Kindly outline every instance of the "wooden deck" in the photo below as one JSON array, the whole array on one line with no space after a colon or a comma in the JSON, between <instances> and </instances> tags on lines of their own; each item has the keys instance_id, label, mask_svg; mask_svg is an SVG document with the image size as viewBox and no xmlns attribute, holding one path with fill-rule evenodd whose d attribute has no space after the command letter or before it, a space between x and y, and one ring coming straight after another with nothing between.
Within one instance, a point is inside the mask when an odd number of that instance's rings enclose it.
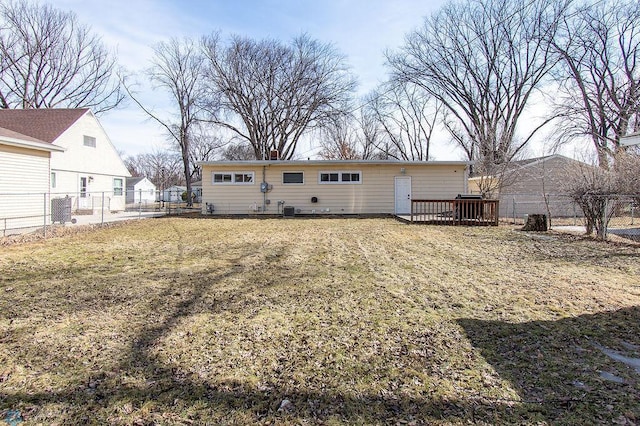
<instances>
[{"instance_id":1,"label":"wooden deck","mask_svg":"<svg viewBox=\"0 0 640 426\"><path fill-rule=\"evenodd\" d=\"M456 199L452 200L412 200L411 205L411 214L397 215L400 220L411 223L462 226L498 226L498 214L499 200L477 200Z\"/></svg>"}]
</instances>

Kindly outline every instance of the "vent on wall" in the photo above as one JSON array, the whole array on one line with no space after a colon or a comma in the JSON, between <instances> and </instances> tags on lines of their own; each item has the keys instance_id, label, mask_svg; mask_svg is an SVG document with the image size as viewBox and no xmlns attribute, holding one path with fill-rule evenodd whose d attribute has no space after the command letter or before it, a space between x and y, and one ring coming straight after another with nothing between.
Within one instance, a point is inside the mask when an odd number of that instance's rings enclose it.
<instances>
[{"instance_id":1,"label":"vent on wall","mask_svg":"<svg viewBox=\"0 0 640 426\"><path fill-rule=\"evenodd\" d=\"M295 208L292 206L285 206L283 210L283 213L284 217L294 217L295 215Z\"/></svg>"}]
</instances>

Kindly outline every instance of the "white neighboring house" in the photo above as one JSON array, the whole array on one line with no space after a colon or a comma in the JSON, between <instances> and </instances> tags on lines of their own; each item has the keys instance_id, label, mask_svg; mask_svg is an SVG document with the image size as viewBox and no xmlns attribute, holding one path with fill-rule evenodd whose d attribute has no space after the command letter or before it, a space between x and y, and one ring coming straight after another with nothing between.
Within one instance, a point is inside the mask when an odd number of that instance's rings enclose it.
<instances>
[{"instance_id":1,"label":"white neighboring house","mask_svg":"<svg viewBox=\"0 0 640 426\"><path fill-rule=\"evenodd\" d=\"M53 152L50 161L50 189L52 198L69 196L72 200L72 209L77 210L99 210L103 207L110 211L121 211L125 209L125 180L130 174L100 123L89 109L2 109L0 113L0 126L33 138L64 148L64 152Z\"/></svg>"},{"instance_id":2,"label":"white neighboring house","mask_svg":"<svg viewBox=\"0 0 640 426\"><path fill-rule=\"evenodd\" d=\"M156 202L156 187L147 177L128 177L126 180L126 204L136 204L140 203L144 204L148 204Z\"/></svg>"},{"instance_id":3,"label":"white neighboring house","mask_svg":"<svg viewBox=\"0 0 640 426\"><path fill-rule=\"evenodd\" d=\"M0 226L4 235L8 229L24 228L49 224L51 219L48 210L47 195L49 191L50 179L50 160L53 153L62 153L64 149L56 145L39 140L4 128L0 128Z\"/></svg>"},{"instance_id":4,"label":"white neighboring house","mask_svg":"<svg viewBox=\"0 0 640 426\"><path fill-rule=\"evenodd\" d=\"M181 186L175 185L165 189L162 193L163 196L161 201L178 203L183 202L182 195L186 190L186 186Z\"/></svg>"}]
</instances>

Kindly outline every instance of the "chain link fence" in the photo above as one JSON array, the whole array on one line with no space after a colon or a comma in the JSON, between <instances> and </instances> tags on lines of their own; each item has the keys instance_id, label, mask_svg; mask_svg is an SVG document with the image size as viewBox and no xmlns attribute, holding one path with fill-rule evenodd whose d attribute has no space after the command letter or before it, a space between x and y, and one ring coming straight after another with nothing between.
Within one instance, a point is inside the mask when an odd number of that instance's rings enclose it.
<instances>
[{"instance_id":1,"label":"chain link fence","mask_svg":"<svg viewBox=\"0 0 640 426\"><path fill-rule=\"evenodd\" d=\"M192 207L187 205L185 190L144 191L113 191L66 193L0 193L0 236L6 236L31 232L44 232L45 236L49 227L64 225L100 224L117 221L186 213L200 210L199 198L195 196Z\"/></svg>"},{"instance_id":2,"label":"chain link fence","mask_svg":"<svg viewBox=\"0 0 640 426\"><path fill-rule=\"evenodd\" d=\"M559 194L537 194L502 194L500 198L500 215L501 221L518 225L524 225L529 214L544 214L548 216L552 226L586 226L586 220L583 212L579 205L568 196ZM615 234L627 234L640 236L640 196L608 195L603 197L607 206L608 232Z\"/></svg>"}]
</instances>

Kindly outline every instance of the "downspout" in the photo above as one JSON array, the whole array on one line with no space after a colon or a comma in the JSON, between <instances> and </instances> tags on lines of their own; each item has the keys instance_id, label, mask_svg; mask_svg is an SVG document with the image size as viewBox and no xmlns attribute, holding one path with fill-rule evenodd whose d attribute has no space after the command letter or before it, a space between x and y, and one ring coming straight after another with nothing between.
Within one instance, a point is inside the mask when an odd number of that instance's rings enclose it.
<instances>
[{"instance_id":1,"label":"downspout","mask_svg":"<svg viewBox=\"0 0 640 426\"><path fill-rule=\"evenodd\" d=\"M265 186L265 190L263 192L263 203L262 212L265 213L266 213L266 208L267 204L266 203L268 187L267 185L268 185L266 181L266 165L264 165L263 168L263 179L262 181Z\"/></svg>"}]
</instances>

